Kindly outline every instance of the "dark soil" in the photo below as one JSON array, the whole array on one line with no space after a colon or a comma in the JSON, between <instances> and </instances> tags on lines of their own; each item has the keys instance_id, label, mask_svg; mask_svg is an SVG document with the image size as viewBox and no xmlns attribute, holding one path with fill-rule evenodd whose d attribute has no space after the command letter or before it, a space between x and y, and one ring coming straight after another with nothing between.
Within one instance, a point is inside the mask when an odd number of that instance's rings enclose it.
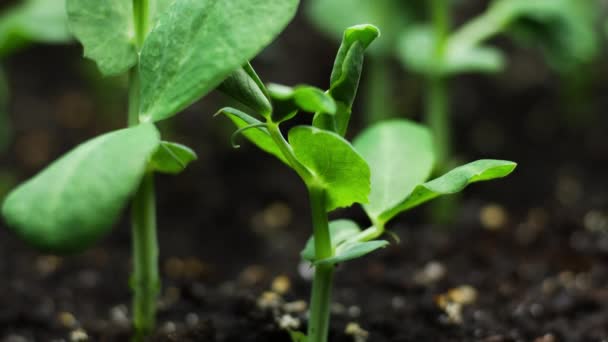
<instances>
[{"instance_id":1,"label":"dark soil","mask_svg":"<svg viewBox=\"0 0 608 342\"><path fill-rule=\"evenodd\" d=\"M454 224L432 226L422 208L395 221L391 228L401 242L372 255L339 267L335 288L331 341L433 341L582 341L608 341L608 180L608 143L605 138L608 117L604 115L606 75L597 71L589 81L585 101L564 96L566 79L558 79L538 64L536 56L518 53L507 73L493 78L479 77L458 79L453 98L456 150L465 161L488 156L519 161L519 169L506 180L472 186L462 197ZM306 328L305 307L310 285L305 278L307 267L299 263L298 254L310 232L306 194L297 177L271 158L247 146L233 152L228 143L230 125L210 116L225 100L215 94L162 128L171 139L193 146L201 159L179 177L158 177L158 201L163 289L159 304L158 329L152 341L290 341L279 323ZM129 302L130 238L126 219L101 244L79 256L61 257L38 254L2 227L0 234L0 341L81 341L124 341L129 337ZM1 159L6 178L24 179L79 142L122 124L120 110L125 105L121 79L105 82L115 90L100 92L95 73L83 78L91 65L79 63L79 48L36 47L8 60L13 96L14 143ZM308 82L324 87L335 49L299 18L273 47L258 59L257 65L265 79L290 84ZM356 209L337 213L336 218L349 215L365 225L362 213ZM404 103L409 112L419 111L420 103ZM608 70L604 64L592 70Z\"/></svg>"}]
</instances>

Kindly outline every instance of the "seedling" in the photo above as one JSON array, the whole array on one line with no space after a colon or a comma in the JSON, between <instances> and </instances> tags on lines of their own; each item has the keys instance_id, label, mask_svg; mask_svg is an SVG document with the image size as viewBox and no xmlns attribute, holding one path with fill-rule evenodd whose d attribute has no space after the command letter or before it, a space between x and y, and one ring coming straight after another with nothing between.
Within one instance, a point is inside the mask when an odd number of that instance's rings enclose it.
<instances>
[{"instance_id":1,"label":"seedling","mask_svg":"<svg viewBox=\"0 0 608 342\"><path fill-rule=\"evenodd\" d=\"M378 66L372 64L368 98L367 117L372 119L398 115L393 97L389 96L397 87L392 84L386 61L397 56L405 68L418 73L426 79L425 119L436 140L437 172L445 171L451 159L451 131L449 123L449 96L446 84L451 77L465 73L494 73L504 70L506 58L500 50L485 43L499 35L508 35L527 45L541 48L551 66L563 73L592 60L598 53L598 36L595 27L598 2L574 0L493 0L484 12L451 33L450 7L455 2L450 0L380 0L376 1L354 0L311 0L309 8L310 17L321 29L336 38L341 35L343 27L358 22L370 22L380 26L385 34L384 42L372 49ZM430 23L420 23L425 10Z\"/></svg>"},{"instance_id":2,"label":"seedling","mask_svg":"<svg viewBox=\"0 0 608 342\"><path fill-rule=\"evenodd\" d=\"M84 55L94 60L105 76L129 72L130 78L128 123L129 127L102 135L78 146L12 192L5 201L2 209L5 219L17 234L41 249L57 253L71 253L83 251L109 232L125 206L130 202L133 240L133 275L130 283L134 291L133 318L136 340L142 340L154 327L156 298L160 288L156 227L154 173L180 173L197 155L187 147L161 139L155 123L173 116L216 87L232 72L247 62L276 37L293 16L298 4L298 0L243 0L221 1L191 0L67 0L67 10L71 31L84 47Z\"/></svg>"},{"instance_id":3,"label":"seedling","mask_svg":"<svg viewBox=\"0 0 608 342\"><path fill-rule=\"evenodd\" d=\"M325 92L310 86L291 87L271 85L267 89L249 65L233 75L223 90L258 114L258 118L234 108L224 108L217 113L228 117L237 127L234 138L241 134L263 150L275 156L298 174L307 188L311 206L313 234L300 255L315 268L310 305L310 316L307 336L300 332L291 332L294 341L325 342L328 337L332 282L336 265L365 255L388 245L387 241L378 239L383 235L387 223L401 213L437 197L458 192L471 183L504 177L514 170L516 163L499 160L481 160L459 167L436 179L427 182L436 160L430 132L424 127L406 120L398 119L381 122L365 130L350 143L345 138L363 64L364 51L379 35L379 30L371 25L360 25L346 29L331 75L329 89ZM355 203L362 204L373 225L363 231L355 222L348 220L328 221L328 213L338 208L351 206ZM311 126L297 126L290 129L286 140L280 129L280 124L295 117L299 111L314 113Z\"/></svg>"}]
</instances>

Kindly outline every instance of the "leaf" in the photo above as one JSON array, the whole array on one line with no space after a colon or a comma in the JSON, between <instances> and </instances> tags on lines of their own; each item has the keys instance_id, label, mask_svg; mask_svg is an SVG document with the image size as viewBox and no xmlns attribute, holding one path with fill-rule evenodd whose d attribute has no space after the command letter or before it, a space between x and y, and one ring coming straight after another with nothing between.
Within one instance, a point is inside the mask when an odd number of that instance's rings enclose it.
<instances>
[{"instance_id":1,"label":"leaf","mask_svg":"<svg viewBox=\"0 0 608 342\"><path fill-rule=\"evenodd\" d=\"M329 230L332 248L335 249L347 240L361 232L361 230L356 222L344 219L332 221L329 224ZM308 239L304 249L302 250L301 255L302 259L312 263L315 259L315 253L314 236Z\"/></svg>"},{"instance_id":2,"label":"leaf","mask_svg":"<svg viewBox=\"0 0 608 342\"><path fill-rule=\"evenodd\" d=\"M276 84L270 84L268 87L269 94L272 99L273 105L273 111L271 116L272 122L279 123L285 121L293 117L300 110L313 113L318 112L334 115L336 111L336 104L331 96L330 96L323 91L315 87L309 86L297 86L293 88L287 86Z\"/></svg>"},{"instance_id":3,"label":"leaf","mask_svg":"<svg viewBox=\"0 0 608 342\"><path fill-rule=\"evenodd\" d=\"M67 26L67 16L65 10L65 0L26 0L15 6L10 8L4 12L0 18L0 57L6 56L21 47L31 42L48 43L52 44L69 42L72 38Z\"/></svg>"},{"instance_id":4,"label":"leaf","mask_svg":"<svg viewBox=\"0 0 608 342\"><path fill-rule=\"evenodd\" d=\"M138 58L134 40L133 6L132 1L118 0L66 0L70 28L72 32L84 47L84 55L96 62L102 74L108 76L121 74L125 72L137 63Z\"/></svg>"},{"instance_id":5,"label":"leaf","mask_svg":"<svg viewBox=\"0 0 608 342\"><path fill-rule=\"evenodd\" d=\"M261 149L266 152L276 157L287 165L290 165L272 139L266 128L261 127L257 127L246 130L242 133L245 137ZM229 118L235 125L239 129L247 126L260 124L262 122L239 110L228 107L220 110L217 114L223 114Z\"/></svg>"},{"instance_id":6,"label":"leaf","mask_svg":"<svg viewBox=\"0 0 608 342\"><path fill-rule=\"evenodd\" d=\"M402 63L409 69L422 74L427 75L438 71L438 66L435 65L434 50L435 41L432 29L429 25L415 25L403 32L398 43L398 54Z\"/></svg>"},{"instance_id":7,"label":"leaf","mask_svg":"<svg viewBox=\"0 0 608 342\"><path fill-rule=\"evenodd\" d=\"M389 245L389 242L384 240L373 240L375 241L359 242L348 242L338 247L333 257L320 260L314 262L314 266L323 265L332 265L345 262L346 261L354 259L359 258L372 252L378 249L383 248Z\"/></svg>"},{"instance_id":8,"label":"leaf","mask_svg":"<svg viewBox=\"0 0 608 342\"><path fill-rule=\"evenodd\" d=\"M427 180L431 174L435 160L431 133L426 127L403 119L395 119L376 124L365 130L354 140L353 144L357 150L367 162L371 170L371 190L368 204L363 206L372 221L377 220L382 214L396 206L405 199L417 185Z\"/></svg>"},{"instance_id":9,"label":"leaf","mask_svg":"<svg viewBox=\"0 0 608 342\"><path fill-rule=\"evenodd\" d=\"M163 120L172 116L206 94L221 83L227 76L250 60L275 38L293 17L297 8L298 0L233 0L229 1L209 0L181 0L173 3L161 18L146 40L141 53L140 74L142 84L140 117L143 122Z\"/></svg>"},{"instance_id":10,"label":"leaf","mask_svg":"<svg viewBox=\"0 0 608 342\"><path fill-rule=\"evenodd\" d=\"M363 23L369 23L379 27L384 37L371 47L372 54L388 57L392 57L394 52L399 33L412 24L414 18L424 13L424 1L417 1L409 0L405 1L385 0L309 0L307 8L307 13L317 27L338 41L343 38L344 28Z\"/></svg>"},{"instance_id":11,"label":"leaf","mask_svg":"<svg viewBox=\"0 0 608 342\"><path fill-rule=\"evenodd\" d=\"M510 174L518 164L510 161L496 160L479 160L474 162L458 167L438 178L417 186L405 200L400 203L391 210L382 214L380 218L383 222L387 222L398 214L442 195L446 195L456 193L461 191L468 185L477 182L490 180L504 177Z\"/></svg>"},{"instance_id":12,"label":"leaf","mask_svg":"<svg viewBox=\"0 0 608 342\"><path fill-rule=\"evenodd\" d=\"M345 135L350 119L353 103L357 92L362 71L365 51L370 44L381 34L378 28L372 25L359 25L348 28L344 33L343 40L335 61L330 80L330 88L328 92L339 104L338 110L333 117L329 117L325 112L320 111L315 116L313 123L316 127L333 131L343 136Z\"/></svg>"},{"instance_id":13,"label":"leaf","mask_svg":"<svg viewBox=\"0 0 608 342\"><path fill-rule=\"evenodd\" d=\"M299 331L289 330L288 331L288 332L292 341L293 342L306 342L308 341L308 337L303 333Z\"/></svg>"},{"instance_id":14,"label":"leaf","mask_svg":"<svg viewBox=\"0 0 608 342\"><path fill-rule=\"evenodd\" d=\"M188 147L180 144L164 141L162 141L154 154L153 154L149 164L149 169L163 173L172 174L179 174L193 161L197 160L198 158L195 152Z\"/></svg>"},{"instance_id":15,"label":"leaf","mask_svg":"<svg viewBox=\"0 0 608 342\"><path fill-rule=\"evenodd\" d=\"M217 89L250 108L264 117L269 117L272 112L272 107L265 87L251 66L248 63L246 66L238 69L228 76L228 77Z\"/></svg>"},{"instance_id":16,"label":"leaf","mask_svg":"<svg viewBox=\"0 0 608 342\"><path fill-rule=\"evenodd\" d=\"M367 203L370 187L370 170L362 156L354 149L350 143L340 136L334 133L309 126L296 126L289 131L288 140L298 161L308 168L314 177L315 185L323 187L327 192L327 208L328 212L340 207L347 207L356 202L361 203Z\"/></svg>"},{"instance_id":17,"label":"leaf","mask_svg":"<svg viewBox=\"0 0 608 342\"><path fill-rule=\"evenodd\" d=\"M108 232L131 196L137 189L145 172L149 159L160 143L158 131L151 123L137 126L105 134L80 145L53 163L33 178L26 182L10 193L3 205L2 212L7 223L17 234L30 243L42 249L54 252L66 253L84 250Z\"/></svg>"},{"instance_id":18,"label":"leaf","mask_svg":"<svg viewBox=\"0 0 608 342\"><path fill-rule=\"evenodd\" d=\"M470 46L454 44L449 44L446 64L444 67L444 73L447 75L455 75L472 72L489 73L495 73L504 70L506 62L504 54L499 50L493 47L477 46Z\"/></svg>"}]
</instances>

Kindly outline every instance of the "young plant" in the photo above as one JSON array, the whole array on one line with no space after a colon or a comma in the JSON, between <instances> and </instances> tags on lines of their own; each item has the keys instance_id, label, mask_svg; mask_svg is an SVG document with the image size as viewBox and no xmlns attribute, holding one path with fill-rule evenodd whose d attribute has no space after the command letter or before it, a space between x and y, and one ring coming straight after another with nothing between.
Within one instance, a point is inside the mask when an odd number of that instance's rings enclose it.
<instances>
[{"instance_id":1,"label":"young plant","mask_svg":"<svg viewBox=\"0 0 608 342\"><path fill-rule=\"evenodd\" d=\"M252 58L278 35L294 15L298 4L298 0L241 0L223 1L201 0L67 0L67 10L71 31L84 47L84 55L94 60L104 75L115 75L129 72L130 78L128 121L129 127L102 135L78 146L12 192L3 204L2 212L7 222L18 235L39 248L56 253L72 253L84 250L107 234L119 217L123 208L130 202L133 244L133 274L130 283L134 293L133 320L136 340L140 340L154 328L156 299L160 288L156 226L154 176L157 172L175 174L183 170L197 155L185 146L162 140L154 123L173 116L216 87L231 73Z\"/></svg>"},{"instance_id":2,"label":"young plant","mask_svg":"<svg viewBox=\"0 0 608 342\"><path fill-rule=\"evenodd\" d=\"M438 172L445 171L451 158L451 131L449 121L449 96L447 87L448 79L459 74L475 72L492 73L504 70L506 58L499 49L484 44L497 35L506 34L525 44L541 48L551 66L563 73L591 60L597 55L599 45L595 24L599 10L597 2L574 0L493 0L483 13L467 22L452 33L450 6L456 6L456 0L411 0L407 1L391 0L368 1L362 0L311 0L308 9L313 22L323 31L337 38L341 35L343 27L359 22L370 22L379 26L385 34L384 42L372 49L374 62L370 71L367 103L367 118L372 120L398 115L392 94L396 87L392 85L388 61L396 56L405 68L421 75L426 79L425 120L435 135ZM429 19L429 23L420 23L425 11Z\"/></svg>"},{"instance_id":3,"label":"young plant","mask_svg":"<svg viewBox=\"0 0 608 342\"><path fill-rule=\"evenodd\" d=\"M259 118L233 108L224 108L217 113L228 117L238 128L233 137L242 134L261 149L275 156L298 174L306 186L309 195L312 217L313 234L300 255L315 268L310 303L310 315L307 334L291 332L294 341L326 342L328 338L332 284L336 265L363 256L389 244L384 240L377 240L384 234L386 224L398 214L442 195L459 192L470 183L504 177L514 170L516 163L497 160L481 160L459 167L436 179L427 182L436 160L430 132L424 127L406 120L398 119L381 122L365 130L351 144L345 137L362 69L364 51L379 35L379 29L370 25L359 25L346 29L331 75L329 89L325 92L310 86L302 85L291 88L271 84L267 89L249 65L233 75L222 89L258 114ZM355 222L348 220L328 221L328 213L338 208L351 206L355 203L362 203L372 225L363 231ZM294 118L300 111L314 113L311 126L297 126L290 129L285 140L279 124Z\"/></svg>"}]
</instances>

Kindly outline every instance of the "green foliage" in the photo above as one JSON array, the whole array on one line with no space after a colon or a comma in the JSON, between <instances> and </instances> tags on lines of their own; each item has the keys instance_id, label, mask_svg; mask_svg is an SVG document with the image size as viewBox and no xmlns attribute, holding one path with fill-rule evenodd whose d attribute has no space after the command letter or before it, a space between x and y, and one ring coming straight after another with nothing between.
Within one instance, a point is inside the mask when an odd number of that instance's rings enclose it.
<instances>
[{"instance_id":1,"label":"green foliage","mask_svg":"<svg viewBox=\"0 0 608 342\"><path fill-rule=\"evenodd\" d=\"M387 241L380 240L365 242L353 240L362 231L354 221L342 219L330 222L329 225L330 236L333 250L334 250L333 257L321 260L316 260L315 255L314 236L308 240L304 249L301 253L302 259L309 261L314 265L327 264L335 264L358 258L373 251L388 245Z\"/></svg>"},{"instance_id":2,"label":"green foliage","mask_svg":"<svg viewBox=\"0 0 608 342\"><path fill-rule=\"evenodd\" d=\"M198 158L195 152L188 147L177 143L162 141L150 160L149 169L162 173L173 174L178 174L185 170L187 166Z\"/></svg>"},{"instance_id":3,"label":"green foliage","mask_svg":"<svg viewBox=\"0 0 608 342\"><path fill-rule=\"evenodd\" d=\"M376 38L380 36L380 31L375 26L369 25L358 25L348 28L344 33L342 43L336 57L330 80L330 88L327 92L338 102L337 111L330 116L327 112L319 111L316 114L312 124L317 127L333 131L344 136L350 119L353 104L357 91L362 71L365 51Z\"/></svg>"},{"instance_id":4,"label":"green foliage","mask_svg":"<svg viewBox=\"0 0 608 342\"><path fill-rule=\"evenodd\" d=\"M148 165L148 160L160 143L158 131L152 124L145 124L135 127L121 130L102 135L79 146L52 164L36 176L20 186L7 197L2 208L5 219L18 235L39 248L57 253L75 252L84 250L108 231L116 220L120 212L139 185Z\"/></svg>"},{"instance_id":5,"label":"green foliage","mask_svg":"<svg viewBox=\"0 0 608 342\"><path fill-rule=\"evenodd\" d=\"M293 88L276 84L269 84L268 89L269 95L272 99L273 111L271 116L271 120L276 123L282 122L292 118L296 115L299 110L312 113L321 113L334 116L337 110L335 101L332 97L316 87L308 86L297 86Z\"/></svg>"},{"instance_id":6,"label":"green foliage","mask_svg":"<svg viewBox=\"0 0 608 342\"><path fill-rule=\"evenodd\" d=\"M117 75L125 72L137 63L138 57L134 39L133 2L121 0L67 0L66 5L70 28L72 32L84 47L84 55L96 62L103 75Z\"/></svg>"},{"instance_id":7,"label":"green foliage","mask_svg":"<svg viewBox=\"0 0 608 342\"><path fill-rule=\"evenodd\" d=\"M331 211L337 208L350 206L354 203L366 203L370 188L370 171L363 157L354 149L350 143L340 136L334 133L322 130L309 126L297 126L289 131L288 139L296 159L312 173L312 179L308 181L309 185L314 185L325 189L327 193L327 212Z\"/></svg>"},{"instance_id":8,"label":"green foliage","mask_svg":"<svg viewBox=\"0 0 608 342\"><path fill-rule=\"evenodd\" d=\"M367 129L356 138L353 144L367 162L371 170L371 190L368 204L364 205L365 210L372 220L376 221L383 213L393 208L409 195L416 185L424 182L431 174L434 164L434 158L432 138L428 128L406 120L396 119L379 123Z\"/></svg>"},{"instance_id":9,"label":"green foliage","mask_svg":"<svg viewBox=\"0 0 608 342\"><path fill-rule=\"evenodd\" d=\"M181 0L170 6L146 39L141 54L140 68L142 89L141 96L140 119L144 121L157 121L169 118L219 85L224 79L258 53L264 47L271 42L293 17L298 4L298 0L236 0L232 1L190 0Z\"/></svg>"},{"instance_id":10,"label":"green foliage","mask_svg":"<svg viewBox=\"0 0 608 342\"><path fill-rule=\"evenodd\" d=\"M249 63L246 66L238 69L227 77L217 89L221 91L265 117L268 117L272 112L272 106L270 102L268 92L258 76Z\"/></svg>"},{"instance_id":11,"label":"green foliage","mask_svg":"<svg viewBox=\"0 0 608 342\"><path fill-rule=\"evenodd\" d=\"M0 16L0 57L4 57L21 47L31 42L48 43L63 43L71 40L71 35L69 32L67 24L67 17L65 11L65 0L25 0L8 10Z\"/></svg>"}]
</instances>

